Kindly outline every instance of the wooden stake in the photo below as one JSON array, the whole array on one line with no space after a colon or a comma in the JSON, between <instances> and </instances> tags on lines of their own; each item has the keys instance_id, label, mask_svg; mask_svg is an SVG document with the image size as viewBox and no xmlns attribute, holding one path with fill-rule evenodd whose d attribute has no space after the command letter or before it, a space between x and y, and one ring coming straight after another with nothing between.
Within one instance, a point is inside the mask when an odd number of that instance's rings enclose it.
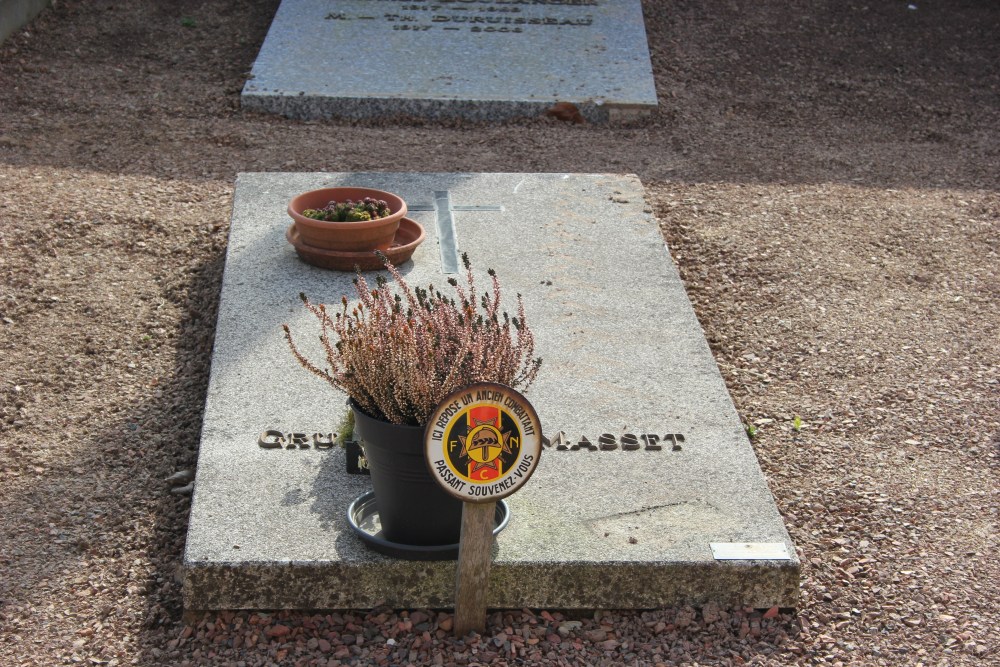
<instances>
[{"instance_id":1,"label":"wooden stake","mask_svg":"<svg viewBox=\"0 0 1000 667\"><path fill-rule=\"evenodd\" d=\"M492 556L493 533L496 508L496 502L484 503L471 503L465 502L463 506L458 563L456 578L455 613L454 633L459 638L473 631L480 633L485 631L489 578Z\"/></svg>"}]
</instances>

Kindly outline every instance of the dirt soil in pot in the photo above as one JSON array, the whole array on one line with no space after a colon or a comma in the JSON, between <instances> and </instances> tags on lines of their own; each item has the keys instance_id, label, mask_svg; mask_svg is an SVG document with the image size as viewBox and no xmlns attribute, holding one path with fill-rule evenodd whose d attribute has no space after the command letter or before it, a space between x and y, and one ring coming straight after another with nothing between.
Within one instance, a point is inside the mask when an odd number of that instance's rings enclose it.
<instances>
[{"instance_id":1,"label":"dirt soil in pot","mask_svg":"<svg viewBox=\"0 0 1000 667\"><path fill-rule=\"evenodd\" d=\"M1000 661L998 525L1000 462L1000 4L962 0L932 2L716 3L646 0L644 7L660 106L649 122L605 127L543 118L498 125L396 119L383 122L302 122L240 111L239 95L278 2L59 0L0 48L0 665L85 665L989 665ZM426 610L308 612L239 611L184 617L178 580L190 500L183 473L195 465L235 174L240 171L383 170L382 147L391 147L393 171L635 172L640 176L738 410L754 435L753 446L803 561L801 604L797 611L674 607L646 612L522 610L493 613L484 635L453 639L451 613Z\"/></svg>"}]
</instances>

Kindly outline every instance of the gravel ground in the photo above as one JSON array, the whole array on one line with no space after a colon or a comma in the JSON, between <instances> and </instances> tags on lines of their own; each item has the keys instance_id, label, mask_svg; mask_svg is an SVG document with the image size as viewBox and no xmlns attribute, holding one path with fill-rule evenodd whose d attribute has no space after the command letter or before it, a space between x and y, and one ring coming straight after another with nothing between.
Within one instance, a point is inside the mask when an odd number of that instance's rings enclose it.
<instances>
[{"instance_id":1,"label":"gravel ground","mask_svg":"<svg viewBox=\"0 0 1000 667\"><path fill-rule=\"evenodd\" d=\"M540 119L498 126L397 120L383 123L296 122L241 112L238 96L278 1L151 1L60 0L0 49L0 665L335 665L346 664L985 665L1000 662L998 531L1000 440L1000 40L1000 5L972 0L709 3L647 0L644 5L661 109L648 123L607 128ZM804 564L798 610L668 608L648 612L516 610L493 613L483 636L453 638L449 613L429 610L286 612L238 611L184 619L178 582L189 500L162 480L195 462L235 173L270 170L535 171L636 172L644 183L735 403L754 433L753 444Z\"/></svg>"}]
</instances>

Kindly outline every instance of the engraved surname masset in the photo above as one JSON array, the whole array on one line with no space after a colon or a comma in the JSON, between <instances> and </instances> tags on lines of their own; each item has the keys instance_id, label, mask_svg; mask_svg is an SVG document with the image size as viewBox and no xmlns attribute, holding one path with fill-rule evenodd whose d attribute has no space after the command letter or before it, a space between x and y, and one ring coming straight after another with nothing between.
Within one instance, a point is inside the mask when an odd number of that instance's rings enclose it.
<instances>
[{"instance_id":1,"label":"engraved surname masset","mask_svg":"<svg viewBox=\"0 0 1000 667\"><path fill-rule=\"evenodd\" d=\"M544 440L543 445L547 451L625 451L682 451L686 436L680 433L667 433L662 436L654 433L624 433L619 437L607 432L601 434L593 440L586 435L582 435L574 441L568 439L560 432L553 441Z\"/></svg>"}]
</instances>

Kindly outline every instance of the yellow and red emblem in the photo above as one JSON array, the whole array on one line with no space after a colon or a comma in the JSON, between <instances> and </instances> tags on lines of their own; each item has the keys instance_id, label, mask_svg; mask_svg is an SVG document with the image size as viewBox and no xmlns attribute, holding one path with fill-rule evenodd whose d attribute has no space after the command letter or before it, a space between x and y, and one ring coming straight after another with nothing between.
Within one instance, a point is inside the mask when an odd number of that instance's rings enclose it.
<instances>
[{"instance_id":1,"label":"yellow and red emblem","mask_svg":"<svg viewBox=\"0 0 1000 667\"><path fill-rule=\"evenodd\" d=\"M541 427L533 407L515 390L500 384L484 383L462 388L445 398L439 405L429 422L425 435L425 446L428 465L433 475L448 492L467 502L490 502L511 494L525 482L537 464L541 449Z\"/></svg>"}]
</instances>

